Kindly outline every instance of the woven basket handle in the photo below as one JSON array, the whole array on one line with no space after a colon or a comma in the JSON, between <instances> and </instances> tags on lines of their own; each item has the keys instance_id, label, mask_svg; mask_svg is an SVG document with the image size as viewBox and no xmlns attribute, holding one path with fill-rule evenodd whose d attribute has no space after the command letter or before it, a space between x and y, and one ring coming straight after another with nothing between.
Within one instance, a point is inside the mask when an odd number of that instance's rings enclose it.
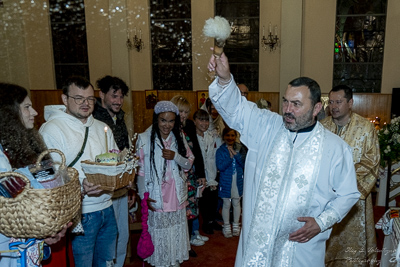
<instances>
[{"instance_id":1,"label":"woven basket handle","mask_svg":"<svg viewBox=\"0 0 400 267\"><path fill-rule=\"evenodd\" d=\"M0 179L4 177L12 176L17 177L19 177L25 181L27 185L30 185L30 181L29 180L26 176L20 173L16 172L1 172L0 175Z\"/></svg>"},{"instance_id":2,"label":"woven basket handle","mask_svg":"<svg viewBox=\"0 0 400 267\"><path fill-rule=\"evenodd\" d=\"M59 150L57 149L50 149L43 151L38 157L36 164L36 169L39 170L40 168L40 164L44 156L50 153L54 153L52 152L58 153L61 157L62 163L61 161L60 169L65 168L66 159L64 154Z\"/></svg>"}]
</instances>

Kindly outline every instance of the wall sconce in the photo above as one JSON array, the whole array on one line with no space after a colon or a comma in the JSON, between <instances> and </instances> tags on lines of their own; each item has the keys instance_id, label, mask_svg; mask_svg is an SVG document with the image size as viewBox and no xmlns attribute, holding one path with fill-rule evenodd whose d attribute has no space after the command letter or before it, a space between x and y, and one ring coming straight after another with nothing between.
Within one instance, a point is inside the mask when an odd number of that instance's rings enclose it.
<instances>
[{"instance_id":1,"label":"wall sconce","mask_svg":"<svg viewBox=\"0 0 400 267\"><path fill-rule=\"evenodd\" d=\"M142 40L142 32L140 28L139 31L139 39L136 33L136 26L134 29L134 36L131 42L129 33L128 31L128 36L126 44L129 50L136 49L137 52L139 52L144 48L144 44Z\"/></svg>"},{"instance_id":2,"label":"wall sconce","mask_svg":"<svg viewBox=\"0 0 400 267\"><path fill-rule=\"evenodd\" d=\"M270 52L276 49L276 48L279 44L279 39L277 35L278 33L278 29L276 25L274 28L274 36L272 33L272 26L270 22L269 27L269 33L267 37L265 37L265 28L263 25L263 36L261 42L262 46L266 51L269 46Z\"/></svg>"}]
</instances>

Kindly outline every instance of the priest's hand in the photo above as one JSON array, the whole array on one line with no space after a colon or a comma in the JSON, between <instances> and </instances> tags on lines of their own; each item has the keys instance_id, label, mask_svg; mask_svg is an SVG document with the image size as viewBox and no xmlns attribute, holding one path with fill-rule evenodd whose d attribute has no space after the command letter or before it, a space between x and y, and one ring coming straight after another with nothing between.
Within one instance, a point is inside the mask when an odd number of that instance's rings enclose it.
<instances>
[{"instance_id":1,"label":"priest's hand","mask_svg":"<svg viewBox=\"0 0 400 267\"><path fill-rule=\"evenodd\" d=\"M298 217L297 220L301 222L305 222L304 226L300 228L300 229L289 235L289 240L294 242L305 243L321 232L321 230L319 226L313 217Z\"/></svg>"},{"instance_id":2,"label":"priest's hand","mask_svg":"<svg viewBox=\"0 0 400 267\"><path fill-rule=\"evenodd\" d=\"M211 72L215 71L217 76L220 78L220 82L227 84L230 80L231 79L228 59L224 53L223 53L219 56L212 55L209 61L208 68L209 71ZM213 48L210 49L213 50Z\"/></svg>"}]
</instances>

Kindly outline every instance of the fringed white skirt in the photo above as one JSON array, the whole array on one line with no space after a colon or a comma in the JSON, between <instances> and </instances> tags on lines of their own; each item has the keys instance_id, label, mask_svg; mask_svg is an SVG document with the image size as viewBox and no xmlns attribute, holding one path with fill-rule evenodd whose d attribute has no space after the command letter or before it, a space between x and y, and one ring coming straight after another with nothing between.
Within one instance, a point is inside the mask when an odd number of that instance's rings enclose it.
<instances>
[{"instance_id":1,"label":"fringed white skirt","mask_svg":"<svg viewBox=\"0 0 400 267\"><path fill-rule=\"evenodd\" d=\"M190 246L186 213L186 209L182 209L174 212L155 212L149 211L149 216L148 220L149 232L152 238L152 241L155 249L153 255L144 260L153 266L169 266L174 265L178 262L181 263L189 258L188 251L190 250Z\"/></svg>"}]
</instances>

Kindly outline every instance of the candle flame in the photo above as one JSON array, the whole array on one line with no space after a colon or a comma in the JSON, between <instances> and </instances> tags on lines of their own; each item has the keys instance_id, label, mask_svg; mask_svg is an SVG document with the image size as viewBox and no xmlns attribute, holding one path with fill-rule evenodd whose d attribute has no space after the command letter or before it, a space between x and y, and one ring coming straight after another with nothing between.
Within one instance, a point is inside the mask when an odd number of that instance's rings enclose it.
<instances>
[{"instance_id":1,"label":"candle flame","mask_svg":"<svg viewBox=\"0 0 400 267\"><path fill-rule=\"evenodd\" d=\"M105 134L106 132L107 134L108 127L104 127Z\"/></svg>"}]
</instances>

